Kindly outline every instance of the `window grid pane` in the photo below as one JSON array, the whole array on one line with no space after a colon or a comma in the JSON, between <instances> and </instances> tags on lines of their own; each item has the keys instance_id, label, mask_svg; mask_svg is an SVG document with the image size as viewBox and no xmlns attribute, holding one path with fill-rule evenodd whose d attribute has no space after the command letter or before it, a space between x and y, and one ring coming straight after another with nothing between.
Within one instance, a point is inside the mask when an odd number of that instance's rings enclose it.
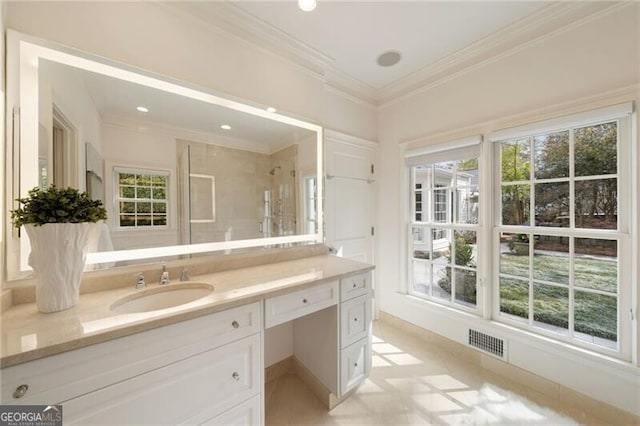
<instances>
[{"instance_id":1,"label":"window grid pane","mask_svg":"<svg viewBox=\"0 0 640 426\"><path fill-rule=\"evenodd\" d=\"M468 160L446 162L428 166L416 166L411 168L413 198L411 217L417 224L410 227L411 243L411 260L409 271L412 283L409 290L411 294L465 310L477 311L477 230L474 225L478 225L479 197L478 158L466 159ZM457 224L465 225L460 229Z\"/></svg>"},{"instance_id":2,"label":"window grid pane","mask_svg":"<svg viewBox=\"0 0 640 426\"><path fill-rule=\"evenodd\" d=\"M163 173L148 172L144 173L116 172L118 185L117 194L117 203L120 212L119 219L119 226L125 228L140 228L163 227L168 226L167 213L167 190L168 176Z\"/></svg>"},{"instance_id":3,"label":"window grid pane","mask_svg":"<svg viewBox=\"0 0 640 426\"><path fill-rule=\"evenodd\" d=\"M619 264L617 246L618 213L617 122L606 123L500 142L498 152L501 168L497 178L501 188L500 198L501 224L497 229L499 241L499 317L545 333L594 344L607 349L618 349L618 298ZM581 238L572 233L580 231L582 235L596 229L599 234L593 238ZM545 229L562 229L562 234L545 234ZM504 232L512 226L518 228L517 232ZM603 237L601 230L611 230Z\"/></svg>"}]
</instances>

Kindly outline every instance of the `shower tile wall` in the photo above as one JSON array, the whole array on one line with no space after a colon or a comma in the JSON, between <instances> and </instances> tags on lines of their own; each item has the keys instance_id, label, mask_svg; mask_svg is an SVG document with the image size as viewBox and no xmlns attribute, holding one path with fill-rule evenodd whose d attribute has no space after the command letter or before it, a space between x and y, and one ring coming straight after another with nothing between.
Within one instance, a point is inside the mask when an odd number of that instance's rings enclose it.
<instances>
[{"instance_id":1,"label":"shower tile wall","mask_svg":"<svg viewBox=\"0 0 640 426\"><path fill-rule=\"evenodd\" d=\"M264 237L265 201L265 191L271 191L274 207L281 201L282 210L274 209L271 222L274 236L278 235L280 223L283 230L289 229L284 217L293 218L293 233L295 233L295 173L289 173L296 168L297 147L294 145L270 155L218 146L204 143L178 140L177 147L179 162L179 180L178 184L180 204L179 216L181 243L199 243L257 238ZM187 196L189 171L192 174L209 175L215 177L215 222L205 223L189 223L190 198ZM205 194L193 194L191 202L196 199L206 199ZM192 185L192 190L196 187L202 190L204 185Z\"/></svg>"},{"instance_id":2,"label":"shower tile wall","mask_svg":"<svg viewBox=\"0 0 640 426\"><path fill-rule=\"evenodd\" d=\"M187 201L183 203L184 207L182 224L188 225L183 233L183 242L188 242L190 233L190 243L196 243L257 238L261 236L260 227L263 205L263 191L270 186L270 159L268 155L202 143L178 141L178 152L186 151L187 146L190 146L190 174L213 175L215 179L215 223L191 223L189 233L188 221L188 199L183 192L180 198ZM181 171L180 176L185 178L188 172ZM183 183L180 188L187 188ZM207 198L202 193L200 198Z\"/></svg>"}]
</instances>

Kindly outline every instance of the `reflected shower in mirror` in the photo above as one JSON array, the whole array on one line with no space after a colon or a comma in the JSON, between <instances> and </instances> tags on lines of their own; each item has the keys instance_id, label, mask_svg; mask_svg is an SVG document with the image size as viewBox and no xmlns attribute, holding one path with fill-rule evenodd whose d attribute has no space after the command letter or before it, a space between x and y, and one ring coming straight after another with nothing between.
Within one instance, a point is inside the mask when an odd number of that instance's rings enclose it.
<instances>
[{"instance_id":1,"label":"reflected shower in mirror","mask_svg":"<svg viewBox=\"0 0 640 426\"><path fill-rule=\"evenodd\" d=\"M179 140L177 144L178 172L178 197L181 209L180 239L183 244L190 244L214 241L224 241L294 235L298 232L299 215L298 198L299 185L297 178L299 145L291 145L272 153L254 152L198 142ZM219 204L215 200L225 200Z\"/></svg>"}]
</instances>

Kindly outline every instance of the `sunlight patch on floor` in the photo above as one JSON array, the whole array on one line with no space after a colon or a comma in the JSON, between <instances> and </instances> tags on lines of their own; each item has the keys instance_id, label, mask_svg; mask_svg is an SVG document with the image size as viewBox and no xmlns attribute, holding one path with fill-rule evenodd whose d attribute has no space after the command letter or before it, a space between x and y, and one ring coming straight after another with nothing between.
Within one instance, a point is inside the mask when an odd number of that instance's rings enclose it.
<instances>
[{"instance_id":1,"label":"sunlight patch on floor","mask_svg":"<svg viewBox=\"0 0 640 426\"><path fill-rule=\"evenodd\" d=\"M374 330L382 331L372 336L372 368L370 376L355 393L329 412L321 403L311 403L315 397L295 375L287 375L271 383L270 399L267 403L266 425L271 426L296 425L376 425L481 424L494 425L507 424L574 425L573 420L545 407L541 407L522 395L502 389L506 382L490 372L449 354L441 348L432 346L386 324L378 324Z\"/></svg>"}]
</instances>

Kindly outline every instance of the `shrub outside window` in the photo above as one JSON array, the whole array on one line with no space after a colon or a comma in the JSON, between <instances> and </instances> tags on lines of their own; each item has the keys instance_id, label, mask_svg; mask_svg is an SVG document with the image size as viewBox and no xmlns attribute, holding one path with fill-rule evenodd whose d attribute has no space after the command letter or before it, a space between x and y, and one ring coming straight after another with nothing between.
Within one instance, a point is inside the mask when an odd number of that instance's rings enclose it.
<instances>
[{"instance_id":1,"label":"shrub outside window","mask_svg":"<svg viewBox=\"0 0 640 426\"><path fill-rule=\"evenodd\" d=\"M409 294L465 310L477 311L478 302L477 297L478 279L477 268L479 225L479 199L478 146L474 146L471 150L451 150L449 157L445 152L433 157L427 154L412 158L409 167L412 191L411 216L413 220L409 227L410 244L409 287ZM432 162L432 158L436 158L438 162Z\"/></svg>"}]
</instances>

